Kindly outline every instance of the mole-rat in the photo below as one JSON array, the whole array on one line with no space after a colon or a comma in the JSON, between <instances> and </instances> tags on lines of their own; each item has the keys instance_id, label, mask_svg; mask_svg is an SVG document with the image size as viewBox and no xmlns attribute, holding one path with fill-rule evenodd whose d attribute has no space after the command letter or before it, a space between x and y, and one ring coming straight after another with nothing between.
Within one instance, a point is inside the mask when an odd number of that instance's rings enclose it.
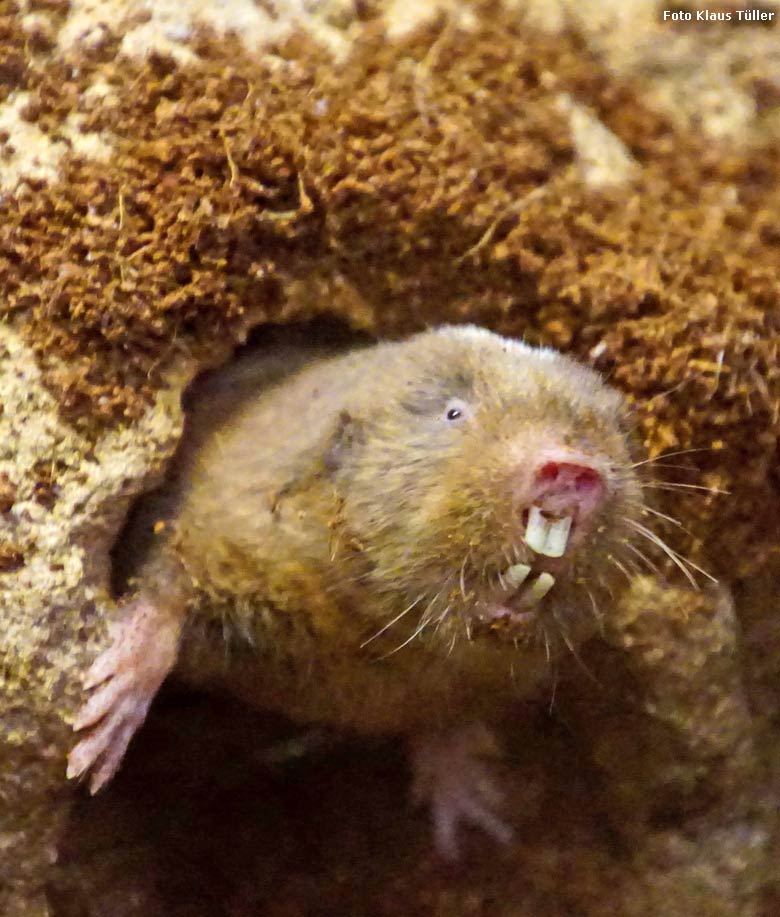
<instances>
[{"instance_id":1,"label":"mole-rat","mask_svg":"<svg viewBox=\"0 0 780 917\"><path fill-rule=\"evenodd\" d=\"M129 538L148 542L112 632L113 642L94 662L84 682L89 695L75 720L82 737L69 756L68 776L90 773L93 793L112 777L162 681L175 664L186 621L220 621L247 643L256 659L251 686L256 703L302 722L318 722L370 734L401 734L409 739L416 794L431 805L436 846L444 856L455 857L459 824L473 825L504 841L512 835L499 813L484 759L495 726L546 680L553 659L594 633L613 599L617 572L625 569L644 507L628 436L626 403L597 373L567 356L468 325L436 327L403 341L361 346L342 352L296 346L252 354L189 411L182 448L168 484L150 500Z\"/></svg>"}]
</instances>

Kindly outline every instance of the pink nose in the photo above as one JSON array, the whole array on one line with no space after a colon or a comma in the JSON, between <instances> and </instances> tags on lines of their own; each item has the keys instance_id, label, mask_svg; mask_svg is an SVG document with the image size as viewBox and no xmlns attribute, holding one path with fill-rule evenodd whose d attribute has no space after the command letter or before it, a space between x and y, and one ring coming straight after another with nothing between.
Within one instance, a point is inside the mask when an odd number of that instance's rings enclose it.
<instances>
[{"instance_id":1,"label":"pink nose","mask_svg":"<svg viewBox=\"0 0 780 917\"><path fill-rule=\"evenodd\" d=\"M596 510L606 494L606 486L602 476L595 468L577 461L563 461L547 460L540 465L534 473L529 491L529 503L538 507L544 512L559 515L571 515L581 522Z\"/></svg>"}]
</instances>

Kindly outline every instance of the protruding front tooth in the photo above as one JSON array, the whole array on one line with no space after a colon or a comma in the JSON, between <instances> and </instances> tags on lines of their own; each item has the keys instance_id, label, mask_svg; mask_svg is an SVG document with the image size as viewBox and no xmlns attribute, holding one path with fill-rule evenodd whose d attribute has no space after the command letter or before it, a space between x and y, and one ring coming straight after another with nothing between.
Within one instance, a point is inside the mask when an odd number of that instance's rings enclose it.
<instances>
[{"instance_id":1,"label":"protruding front tooth","mask_svg":"<svg viewBox=\"0 0 780 917\"><path fill-rule=\"evenodd\" d=\"M514 564L506 570L503 576L504 583L508 589L514 590L524 583L531 571L531 566L524 564Z\"/></svg>"},{"instance_id":2,"label":"protruding front tooth","mask_svg":"<svg viewBox=\"0 0 780 917\"><path fill-rule=\"evenodd\" d=\"M536 506L531 506L524 538L527 545L537 554L552 557L561 557L565 552L572 523L572 517L568 516L551 522L546 519L541 509Z\"/></svg>"},{"instance_id":3,"label":"protruding front tooth","mask_svg":"<svg viewBox=\"0 0 780 917\"><path fill-rule=\"evenodd\" d=\"M550 526L539 507L535 506L529 507L529 514L528 521L524 537L526 544L535 552L541 554L545 553L545 548L547 541Z\"/></svg>"},{"instance_id":4,"label":"protruding front tooth","mask_svg":"<svg viewBox=\"0 0 780 917\"><path fill-rule=\"evenodd\" d=\"M542 572L534 582L530 586L527 591L527 600L531 603L536 603L542 599L550 590L555 583L555 579L549 572Z\"/></svg>"},{"instance_id":5,"label":"protruding front tooth","mask_svg":"<svg viewBox=\"0 0 780 917\"><path fill-rule=\"evenodd\" d=\"M572 517L568 516L556 521L549 526L544 553L550 557L561 557L565 552L572 523Z\"/></svg>"}]
</instances>

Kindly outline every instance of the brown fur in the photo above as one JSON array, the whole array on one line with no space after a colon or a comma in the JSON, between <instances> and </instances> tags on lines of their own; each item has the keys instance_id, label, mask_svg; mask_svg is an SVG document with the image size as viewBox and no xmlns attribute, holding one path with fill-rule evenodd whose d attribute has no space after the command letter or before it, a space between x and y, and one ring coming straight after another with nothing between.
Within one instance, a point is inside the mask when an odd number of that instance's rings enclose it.
<instances>
[{"instance_id":1,"label":"brown fur","mask_svg":"<svg viewBox=\"0 0 780 917\"><path fill-rule=\"evenodd\" d=\"M630 463L622 401L591 371L556 353L535 350L474 328L440 328L399 343L381 344L334 356L303 347L270 357L254 354L231 370L234 381L196 401L190 418L189 445L166 497L170 516L162 552L152 551L161 600L173 577L186 590L193 619L226 621L238 647L227 666L184 658L185 673L208 666L207 678L231 681L234 688L254 702L300 719L321 720L366 731L416 731L477 718L496 719L514 699L528 695L549 669L548 654L594 631L595 609L606 612L613 576L609 555L622 556L631 532L622 517L638 515L639 491ZM510 478L546 444L570 445L591 454L610 484L610 494L587 545L578 546L570 577L555 584L535 633L519 643L488 632L472 636L482 597L509 563L532 557L519 535L511 501ZM473 416L454 429L441 421L447 402L454 397L472 406ZM381 630L417 599L417 604L394 624ZM142 570L138 577L148 592L149 576ZM160 578L160 556L169 572ZM424 615L429 624L415 636Z\"/></svg>"}]
</instances>

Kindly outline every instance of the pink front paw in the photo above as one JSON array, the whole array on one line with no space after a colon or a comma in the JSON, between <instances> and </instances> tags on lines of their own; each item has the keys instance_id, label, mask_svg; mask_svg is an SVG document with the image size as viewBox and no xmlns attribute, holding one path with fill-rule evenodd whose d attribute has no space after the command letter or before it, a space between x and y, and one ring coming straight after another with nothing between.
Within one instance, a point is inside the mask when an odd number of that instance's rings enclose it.
<instances>
[{"instance_id":1,"label":"pink front paw","mask_svg":"<svg viewBox=\"0 0 780 917\"><path fill-rule=\"evenodd\" d=\"M485 725L477 723L415 739L412 744L412 763L415 776L412 791L416 801L430 804L433 822L435 846L440 855L449 860L456 860L459 854L458 837L459 826L464 823L481 829L500 843L508 843L513 837L513 831L496 813L503 796L497 785L489 758L496 758L500 753L500 747L493 733Z\"/></svg>"},{"instance_id":2,"label":"pink front paw","mask_svg":"<svg viewBox=\"0 0 780 917\"><path fill-rule=\"evenodd\" d=\"M112 643L95 661L85 677L84 686L86 690L95 689L79 710L74 723L74 730L85 732L68 757L67 777L74 778L91 771L90 790L94 794L111 778L119 767L131 738L144 721L152 699L175 662L182 619L165 611L141 596L125 605L123 617L110 626Z\"/></svg>"}]
</instances>

